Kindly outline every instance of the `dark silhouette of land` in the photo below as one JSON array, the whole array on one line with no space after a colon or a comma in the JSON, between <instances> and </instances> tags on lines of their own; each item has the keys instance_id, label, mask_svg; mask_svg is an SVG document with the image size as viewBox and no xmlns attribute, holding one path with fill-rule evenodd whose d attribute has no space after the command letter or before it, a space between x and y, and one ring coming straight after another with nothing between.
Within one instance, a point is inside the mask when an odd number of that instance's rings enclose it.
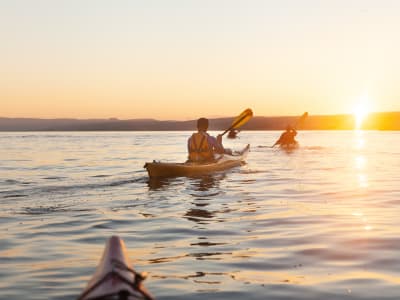
<instances>
[{"instance_id":1,"label":"dark silhouette of land","mask_svg":"<svg viewBox=\"0 0 400 300\"><path fill-rule=\"evenodd\" d=\"M0 131L165 131L194 130L196 127L196 120L184 121L163 121L152 119L143 119L119 120L114 118L108 119L45 119L23 118L0 118ZM298 127L298 129L305 130L353 130L355 126L355 121L353 115L344 114L342 115L309 115ZM271 117L255 116L246 124L240 130L283 130L288 125L294 125L300 116L287 116ZM370 130L400 130L400 112L371 113L364 122L361 129ZM224 130L228 128L235 116L229 118L218 118L210 119L210 130Z\"/></svg>"}]
</instances>

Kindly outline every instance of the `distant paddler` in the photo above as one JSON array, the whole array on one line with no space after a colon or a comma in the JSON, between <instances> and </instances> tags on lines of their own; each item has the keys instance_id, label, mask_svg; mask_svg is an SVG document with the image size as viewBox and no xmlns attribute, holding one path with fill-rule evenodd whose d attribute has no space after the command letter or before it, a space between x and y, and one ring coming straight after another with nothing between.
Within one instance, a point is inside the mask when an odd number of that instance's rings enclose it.
<instances>
[{"instance_id":1,"label":"distant paddler","mask_svg":"<svg viewBox=\"0 0 400 300\"><path fill-rule=\"evenodd\" d=\"M233 139L237 138L237 134L241 131L239 130L233 129L231 130L230 130L227 137L231 139Z\"/></svg>"},{"instance_id":2,"label":"distant paddler","mask_svg":"<svg viewBox=\"0 0 400 300\"><path fill-rule=\"evenodd\" d=\"M279 138L272 147L279 145L282 147L291 148L296 147L298 146L298 142L295 139L296 134L297 136L297 131L292 126L288 125L285 132L283 132Z\"/></svg>"},{"instance_id":3,"label":"distant paddler","mask_svg":"<svg viewBox=\"0 0 400 300\"><path fill-rule=\"evenodd\" d=\"M289 125L286 126L286 131L281 134L279 138L272 147L278 145L283 148L293 149L294 148L298 147L298 143L295 138L297 134L297 132L296 128L305 120L309 113L305 112L297 121L293 126Z\"/></svg>"}]
</instances>

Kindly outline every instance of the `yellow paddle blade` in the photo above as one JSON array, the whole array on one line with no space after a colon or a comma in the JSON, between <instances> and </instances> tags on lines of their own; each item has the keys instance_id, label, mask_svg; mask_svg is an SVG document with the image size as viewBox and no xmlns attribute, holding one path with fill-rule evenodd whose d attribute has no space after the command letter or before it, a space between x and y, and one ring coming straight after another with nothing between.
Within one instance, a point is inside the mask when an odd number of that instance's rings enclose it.
<instances>
[{"instance_id":1,"label":"yellow paddle blade","mask_svg":"<svg viewBox=\"0 0 400 300\"><path fill-rule=\"evenodd\" d=\"M238 117L237 116L233 122L232 121L231 129L235 129L242 126L248 122L253 115L253 114L252 110L248 108L249 109L244 110Z\"/></svg>"},{"instance_id":2,"label":"yellow paddle blade","mask_svg":"<svg viewBox=\"0 0 400 300\"><path fill-rule=\"evenodd\" d=\"M230 127L221 134L224 135L230 130L238 128L242 126L249 121L253 114L252 110L248 108L249 109L244 110L239 116L235 118Z\"/></svg>"}]
</instances>

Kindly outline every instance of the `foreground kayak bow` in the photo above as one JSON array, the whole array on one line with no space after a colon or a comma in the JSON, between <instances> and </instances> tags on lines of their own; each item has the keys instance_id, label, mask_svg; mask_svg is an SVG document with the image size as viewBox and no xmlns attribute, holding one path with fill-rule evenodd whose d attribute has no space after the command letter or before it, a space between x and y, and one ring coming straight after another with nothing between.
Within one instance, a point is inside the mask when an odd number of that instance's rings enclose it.
<instances>
[{"instance_id":1,"label":"foreground kayak bow","mask_svg":"<svg viewBox=\"0 0 400 300\"><path fill-rule=\"evenodd\" d=\"M123 240L116 236L112 236L107 242L100 262L95 273L87 285L87 286L83 292L78 298L78 300L134 300L138 299L149 300L153 300L152 296L148 293L142 284L144 277L129 267L129 261L126 255L126 250Z\"/></svg>"}]
</instances>

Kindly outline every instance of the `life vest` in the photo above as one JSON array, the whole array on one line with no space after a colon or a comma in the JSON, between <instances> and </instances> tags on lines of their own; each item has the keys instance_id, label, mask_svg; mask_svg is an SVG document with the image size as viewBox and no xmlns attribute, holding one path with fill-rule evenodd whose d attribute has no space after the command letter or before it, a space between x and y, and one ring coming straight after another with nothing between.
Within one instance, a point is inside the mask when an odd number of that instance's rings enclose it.
<instances>
[{"instance_id":1,"label":"life vest","mask_svg":"<svg viewBox=\"0 0 400 300\"><path fill-rule=\"evenodd\" d=\"M212 147L211 148L208 142L208 136L206 133L202 132L196 132L198 133L193 133L190 139L189 140L189 160L191 161L198 162L211 161L214 159Z\"/></svg>"}]
</instances>

